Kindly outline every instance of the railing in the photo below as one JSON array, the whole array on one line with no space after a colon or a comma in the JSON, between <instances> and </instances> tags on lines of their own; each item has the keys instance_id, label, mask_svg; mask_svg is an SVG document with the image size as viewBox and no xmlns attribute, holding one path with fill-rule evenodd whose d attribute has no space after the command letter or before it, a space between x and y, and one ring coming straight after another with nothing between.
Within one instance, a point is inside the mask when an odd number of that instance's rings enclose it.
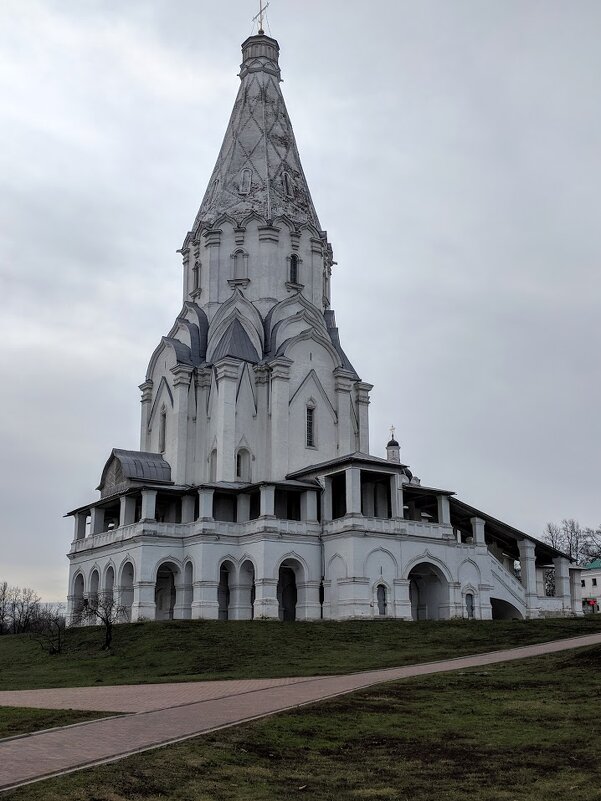
<instances>
[{"instance_id":1,"label":"railing","mask_svg":"<svg viewBox=\"0 0 601 801\"><path fill-rule=\"evenodd\" d=\"M376 534L417 537L444 540L454 540L453 529L449 525L400 519L391 519L367 517L359 515L348 515L329 522L324 525L324 532L334 534L352 530L358 531L369 534Z\"/></svg>"},{"instance_id":2,"label":"railing","mask_svg":"<svg viewBox=\"0 0 601 801\"><path fill-rule=\"evenodd\" d=\"M525 589L521 582L501 563L493 553L489 551L491 563L491 569L494 576L500 583L515 599L520 601L524 606L526 603L526 598Z\"/></svg>"}]
</instances>

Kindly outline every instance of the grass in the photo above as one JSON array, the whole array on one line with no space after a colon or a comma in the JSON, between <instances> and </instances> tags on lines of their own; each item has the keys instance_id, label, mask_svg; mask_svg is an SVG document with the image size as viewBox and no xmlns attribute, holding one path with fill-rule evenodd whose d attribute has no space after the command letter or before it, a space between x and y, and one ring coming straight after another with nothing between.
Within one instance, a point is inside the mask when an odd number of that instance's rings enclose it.
<instances>
[{"instance_id":1,"label":"grass","mask_svg":"<svg viewBox=\"0 0 601 801\"><path fill-rule=\"evenodd\" d=\"M276 621L223 622L211 621L180 621L121 625L116 628L113 646L110 652L101 651L102 633L99 628L74 628L67 631L65 653L50 657L25 635L0 637L0 690L201 680L232 678L254 678L343 673L429 661L601 631L601 615L584 618L549 619L530 621L427 621L415 623L391 620L282 624Z\"/></svg>"},{"instance_id":2,"label":"grass","mask_svg":"<svg viewBox=\"0 0 601 801\"><path fill-rule=\"evenodd\" d=\"M36 709L24 708L0 707L0 739L34 732L46 729L74 724L114 714L116 713L69 710Z\"/></svg>"},{"instance_id":3,"label":"grass","mask_svg":"<svg viewBox=\"0 0 601 801\"><path fill-rule=\"evenodd\" d=\"M22 788L4 796L11 801L269 801L302 797L317 801L410 799L414 801L546 801L550 798L589 801L600 798L601 764L598 755L601 727L597 700L601 691L601 648L596 647L458 673L437 675L384 685L337 699L136 756L121 761Z\"/></svg>"}]
</instances>

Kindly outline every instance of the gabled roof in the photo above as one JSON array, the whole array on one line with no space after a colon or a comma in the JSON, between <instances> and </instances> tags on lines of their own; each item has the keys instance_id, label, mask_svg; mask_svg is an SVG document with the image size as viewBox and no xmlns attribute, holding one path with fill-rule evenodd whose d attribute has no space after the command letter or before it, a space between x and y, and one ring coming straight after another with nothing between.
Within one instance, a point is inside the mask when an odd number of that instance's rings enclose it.
<instances>
[{"instance_id":1,"label":"gabled roof","mask_svg":"<svg viewBox=\"0 0 601 801\"><path fill-rule=\"evenodd\" d=\"M258 363L260 358L247 333L238 319L234 319L228 327L213 354L212 359L213 363L227 357L235 358L252 363Z\"/></svg>"},{"instance_id":2,"label":"gabled roof","mask_svg":"<svg viewBox=\"0 0 601 801\"><path fill-rule=\"evenodd\" d=\"M279 46L276 40L263 34L251 37L242 44L243 60L240 74L241 84L218 158L194 224L194 231L201 222L212 222L222 215L227 214L239 223L251 213L255 213L268 220L286 215L294 225L310 224L321 230L301 163L292 126L280 88Z\"/></svg>"},{"instance_id":3,"label":"gabled roof","mask_svg":"<svg viewBox=\"0 0 601 801\"><path fill-rule=\"evenodd\" d=\"M313 464L294 472L288 474L286 478L291 479L326 471L345 465L356 464L378 467L384 467L390 470L390 472L402 472L407 466L402 464L390 461L382 458L359 452L356 452L320 463Z\"/></svg>"},{"instance_id":4,"label":"gabled roof","mask_svg":"<svg viewBox=\"0 0 601 801\"><path fill-rule=\"evenodd\" d=\"M169 464L160 453L155 453L114 449L106 463L101 476L101 481L97 489L103 492L111 469L115 464L112 484L124 481L139 481L157 483L171 483L171 468Z\"/></svg>"}]
</instances>

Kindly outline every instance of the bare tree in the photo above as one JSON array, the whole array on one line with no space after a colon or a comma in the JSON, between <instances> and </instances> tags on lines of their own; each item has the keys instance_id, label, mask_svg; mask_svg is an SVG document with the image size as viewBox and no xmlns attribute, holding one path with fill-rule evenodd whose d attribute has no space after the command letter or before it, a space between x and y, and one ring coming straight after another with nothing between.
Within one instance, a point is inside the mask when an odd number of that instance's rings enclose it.
<instances>
[{"instance_id":1,"label":"bare tree","mask_svg":"<svg viewBox=\"0 0 601 801\"><path fill-rule=\"evenodd\" d=\"M113 595L106 593L90 598L86 607L82 610L82 614L86 621L92 625L99 625L103 627L104 638L102 650L108 650L112 642L114 625L128 620L128 608L121 604L117 603Z\"/></svg>"},{"instance_id":2,"label":"bare tree","mask_svg":"<svg viewBox=\"0 0 601 801\"><path fill-rule=\"evenodd\" d=\"M9 587L7 582L5 581L0 582L0 635L8 633L10 628L9 626L10 616L9 593Z\"/></svg>"},{"instance_id":3,"label":"bare tree","mask_svg":"<svg viewBox=\"0 0 601 801\"><path fill-rule=\"evenodd\" d=\"M45 604L39 608L37 617L33 624L33 630L32 637L40 646L44 650L50 655L58 655L63 651L66 624L65 609L64 604Z\"/></svg>"},{"instance_id":4,"label":"bare tree","mask_svg":"<svg viewBox=\"0 0 601 801\"><path fill-rule=\"evenodd\" d=\"M598 529L584 528L574 519L563 519L561 524L547 523L543 537L551 546L567 554L579 564L585 564L596 558L601 557L601 525Z\"/></svg>"}]
</instances>

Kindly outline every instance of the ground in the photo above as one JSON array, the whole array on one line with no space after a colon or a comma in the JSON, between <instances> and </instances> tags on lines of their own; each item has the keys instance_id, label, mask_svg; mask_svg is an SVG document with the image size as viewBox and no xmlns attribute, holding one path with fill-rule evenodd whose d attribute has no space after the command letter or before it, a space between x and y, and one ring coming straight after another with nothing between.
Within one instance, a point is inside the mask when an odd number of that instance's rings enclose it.
<instances>
[{"instance_id":1,"label":"ground","mask_svg":"<svg viewBox=\"0 0 601 801\"><path fill-rule=\"evenodd\" d=\"M546 801L550 798L590 801L601 798L601 766L598 755L601 726L597 700L601 691L601 646L458 673L442 674L389 684L150 752L111 764L21 788L4 796L11 801L225 801L279 801L290 796L321 801L343 801L347 799L395 799L465 801Z\"/></svg>"}]
</instances>

